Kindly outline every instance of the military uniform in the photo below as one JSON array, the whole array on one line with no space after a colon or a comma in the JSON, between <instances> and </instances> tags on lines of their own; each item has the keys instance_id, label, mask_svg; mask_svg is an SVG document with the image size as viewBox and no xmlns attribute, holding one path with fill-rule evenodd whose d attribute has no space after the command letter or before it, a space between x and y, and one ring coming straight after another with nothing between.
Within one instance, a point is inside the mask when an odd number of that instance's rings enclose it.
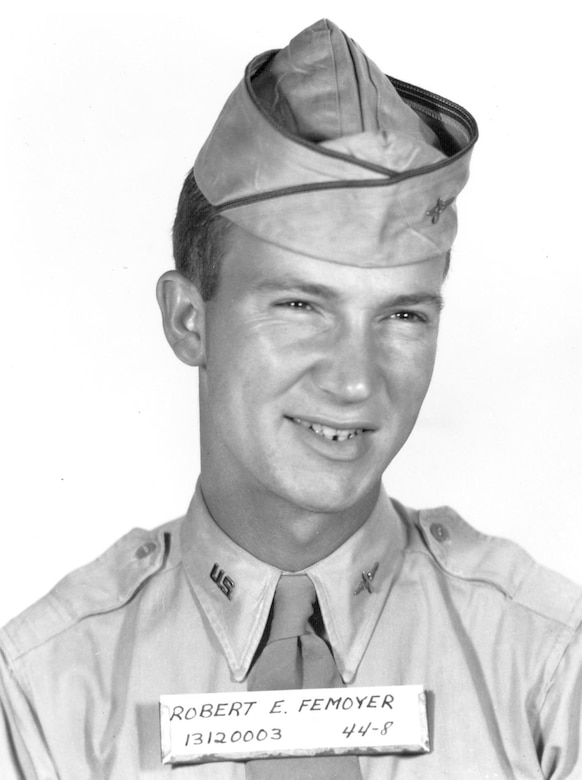
<instances>
[{"instance_id":1,"label":"military uniform","mask_svg":"<svg viewBox=\"0 0 582 780\"><path fill-rule=\"evenodd\" d=\"M582 671L582 590L538 565L515 544L479 534L448 508L413 512L382 495L370 519L341 548L306 570L314 582L328 638L346 685L423 684L427 690L432 753L413 757L381 756L359 758L364 780L424 778L570 778L582 775L582 760L579 755ZM0 634L4 709L0 767L2 780L112 778L245 778L244 763L229 762L171 769L160 762L158 700L161 694L246 689L246 675L264 630L280 572L236 546L214 523L198 490L186 517L150 532L135 529L94 562L66 577L53 591L6 626ZM361 585L363 573L375 571L369 590Z\"/></svg>"}]
</instances>

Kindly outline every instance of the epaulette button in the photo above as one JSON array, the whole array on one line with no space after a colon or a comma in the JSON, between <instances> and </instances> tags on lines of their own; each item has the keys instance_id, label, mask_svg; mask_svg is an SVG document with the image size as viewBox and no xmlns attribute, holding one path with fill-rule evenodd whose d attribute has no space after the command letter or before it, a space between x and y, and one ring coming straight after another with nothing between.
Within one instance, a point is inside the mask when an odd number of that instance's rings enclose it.
<instances>
[{"instance_id":1,"label":"epaulette button","mask_svg":"<svg viewBox=\"0 0 582 780\"><path fill-rule=\"evenodd\" d=\"M449 532L447 528L443 524L439 523L433 523L430 527L430 531L432 535L437 541L442 542L446 541L449 537Z\"/></svg>"},{"instance_id":2,"label":"epaulette button","mask_svg":"<svg viewBox=\"0 0 582 780\"><path fill-rule=\"evenodd\" d=\"M156 544L150 541L144 544L138 548L134 556L139 559L142 559L150 555L154 552L156 548Z\"/></svg>"}]
</instances>

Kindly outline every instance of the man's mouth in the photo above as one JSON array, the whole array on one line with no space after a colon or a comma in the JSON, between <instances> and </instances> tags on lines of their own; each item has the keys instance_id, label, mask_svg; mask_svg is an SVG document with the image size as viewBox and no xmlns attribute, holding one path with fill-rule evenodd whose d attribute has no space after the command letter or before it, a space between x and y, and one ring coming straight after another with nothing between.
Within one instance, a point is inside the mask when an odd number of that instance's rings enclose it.
<instances>
[{"instance_id":1,"label":"man's mouth","mask_svg":"<svg viewBox=\"0 0 582 780\"><path fill-rule=\"evenodd\" d=\"M318 423L305 421L299 418L292 418L294 422L305 428L312 430L316 434L330 441L342 442L362 434L366 430L362 428L344 429L339 429L331 427Z\"/></svg>"}]
</instances>

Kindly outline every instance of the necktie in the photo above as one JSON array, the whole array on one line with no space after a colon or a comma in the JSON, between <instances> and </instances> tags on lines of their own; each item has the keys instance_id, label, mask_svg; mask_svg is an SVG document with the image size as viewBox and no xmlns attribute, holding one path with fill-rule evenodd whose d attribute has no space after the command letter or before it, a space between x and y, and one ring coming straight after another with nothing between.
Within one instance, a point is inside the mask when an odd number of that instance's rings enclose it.
<instances>
[{"instance_id":1,"label":"necktie","mask_svg":"<svg viewBox=\"0 0 582 780\"><path fill-rule=\"evenodd\" d=\"M308 621L313 613L316 596L313 584L307 575L283 575L280 579L275 593L271 626L267 643L249 675L248 690L281 690L297 688L338 687L343 685L338 669L325 641L314 633ZM357 756L318 756L316 757L280 758L249 761L246 768L246 780L362 780Z\"/></svg>"}]
</instances>

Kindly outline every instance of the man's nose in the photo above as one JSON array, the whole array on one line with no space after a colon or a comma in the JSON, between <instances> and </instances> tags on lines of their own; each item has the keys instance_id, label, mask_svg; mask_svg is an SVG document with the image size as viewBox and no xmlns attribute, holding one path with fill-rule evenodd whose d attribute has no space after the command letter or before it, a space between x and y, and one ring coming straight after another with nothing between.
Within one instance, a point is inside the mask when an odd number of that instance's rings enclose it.
<instances>
[{"instance_id":1,"label":"man's nose","mask_svg":"<svg viewBox=\"0 0 582 780\"><path fill-rule=\"evenodd\" d=\"M325 352L315 366L314 375L317 386L326 393L334 397L337 402L354 404L366 401L373 393L379 380L378 357L372 334L360 327L347 327L338 332L326 344Z\"/></svg>"}]
</instances>

